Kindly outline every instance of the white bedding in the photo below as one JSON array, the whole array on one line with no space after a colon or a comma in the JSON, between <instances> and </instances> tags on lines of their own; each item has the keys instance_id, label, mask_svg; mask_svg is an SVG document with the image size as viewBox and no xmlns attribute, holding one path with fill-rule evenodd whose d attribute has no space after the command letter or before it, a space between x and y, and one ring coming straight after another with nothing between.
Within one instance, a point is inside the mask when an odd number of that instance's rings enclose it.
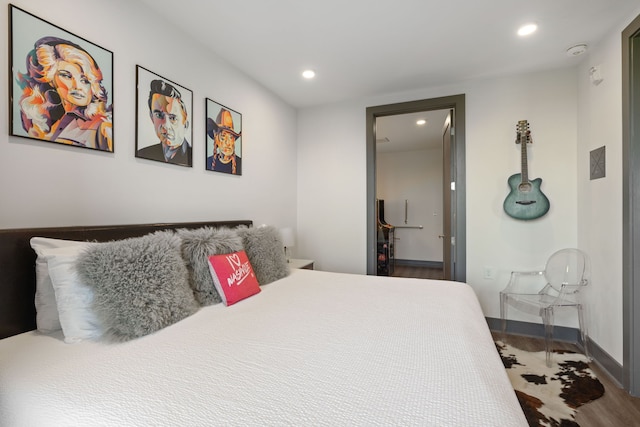
<instances>
[{"instance_id":1,"label":"white bedding","mask_svg":"<svg viewBox=\"0 0 640 427\"><path fill-rule=\"evenodd\" d=\"M239 426L262 425L293 426L419 425L424 426L527 426L526 422L492 340L472 288L461 283L353 275L294 269L290 276L263 287L261 293L228 308L220 304L203 308L196 314L153 335L120 344L91 343L65 344L61 335L43 335L34 331L0 340L0 426Z\"/></svg>"}]
</instances>

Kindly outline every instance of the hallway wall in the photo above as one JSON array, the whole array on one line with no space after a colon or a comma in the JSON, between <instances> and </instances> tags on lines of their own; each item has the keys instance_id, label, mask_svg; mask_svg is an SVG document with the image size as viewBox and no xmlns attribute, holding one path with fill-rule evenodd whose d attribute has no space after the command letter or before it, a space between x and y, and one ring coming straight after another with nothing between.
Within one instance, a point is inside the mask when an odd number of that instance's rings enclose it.
<instances>
[{"instance_id":1,"label":"hallway wall","mask_svg":"<svg viewBox=\"0 0 640 427\"><path fill-rule=\"evenodd\" d=\"M385 199L385 219L387 223L401 227L396 229L396 240L395 253L396 259L403 260L443 262L442 241L438 236L442 234L442 197L442 149L436 149L381 153L377 153L377 185L378 199ZM401 228L406 225L413 226L422 225L424 229ZM405 200L408 200L407 223L405 225Z\"/></svg>"}]
</instances>

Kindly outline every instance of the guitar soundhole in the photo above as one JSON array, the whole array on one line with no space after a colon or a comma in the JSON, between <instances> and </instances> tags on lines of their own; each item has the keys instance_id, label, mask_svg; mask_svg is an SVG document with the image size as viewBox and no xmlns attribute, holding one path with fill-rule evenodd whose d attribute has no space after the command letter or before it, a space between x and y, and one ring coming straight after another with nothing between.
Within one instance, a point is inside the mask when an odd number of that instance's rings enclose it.
<instances>
[{"instance_id":1,"label":"guitar soundhole","mask_svg":"<svg viewBox=\"0 0 640 427\"><path fill-rule=\"evenodd\" d=\"M531 183L529 182L524 182L520 184L519 183L518 189L521 193L522 192L526 193L531 191L532 187Z\"/></svg>"}]
</instances>

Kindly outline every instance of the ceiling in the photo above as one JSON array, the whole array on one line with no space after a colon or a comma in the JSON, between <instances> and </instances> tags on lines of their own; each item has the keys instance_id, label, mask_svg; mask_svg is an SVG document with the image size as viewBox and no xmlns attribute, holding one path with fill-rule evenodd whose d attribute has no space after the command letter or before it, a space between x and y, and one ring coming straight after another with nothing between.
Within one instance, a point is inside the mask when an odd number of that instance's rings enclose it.
<instances>
[{"instance_id":1,"label":"ceiling","mask_svg":"<svg viewBox=\"0 0 640 427\"><path fill-rule=\"evenodd\" d=\"M639 9L638 0L449 0L445 1L425 0L234 0L138 0L205 45L208 49L275 93L290 105L300 108L459 82L466 80L491 77L578 65L581 57L568 57L565 50L578 43L595 44ZM538 23L538 32L526 38L517 37L518 26L531 21ZM300 73L309 67L318 73L313 81L304 80Z\"/></svg>"},{"instance_id":2,"label":"ceiling","mask_svg":"<svg viewBox=\"0 0 640 427\"><path fill-rule=\"evenodd\" d=\"M442 138L445 122L449 114L449 110L447 109L380 117L376 118L376 150L378 153L411 151L438 148L442 148ZM416 122L420 119L426 120L425 125L418 125Z\"/></svg>"}]
</instances>

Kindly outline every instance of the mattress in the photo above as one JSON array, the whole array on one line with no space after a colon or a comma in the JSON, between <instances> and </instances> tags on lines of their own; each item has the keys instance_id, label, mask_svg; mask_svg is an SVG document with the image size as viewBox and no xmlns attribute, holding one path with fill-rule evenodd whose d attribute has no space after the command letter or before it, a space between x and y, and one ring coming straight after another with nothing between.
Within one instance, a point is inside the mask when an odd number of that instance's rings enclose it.
<instances>
[{"instance_id":1,"label":"mattress","mask_svg":"<svg viewBox=\"0 0 640 427\"><path fill-rule=\"evenodd\" d=\"M197 313L154 334L123 343L84 342L65 345L61 334L45 335L33 331L0 340L0 426L261 426L393 426L527 426L525 419L499 357L474 292L466 283L367 276L294 269L289 276L265 286L260 293L229 307L220 304L202 308Z\"/></svg>"}]
</instances>

